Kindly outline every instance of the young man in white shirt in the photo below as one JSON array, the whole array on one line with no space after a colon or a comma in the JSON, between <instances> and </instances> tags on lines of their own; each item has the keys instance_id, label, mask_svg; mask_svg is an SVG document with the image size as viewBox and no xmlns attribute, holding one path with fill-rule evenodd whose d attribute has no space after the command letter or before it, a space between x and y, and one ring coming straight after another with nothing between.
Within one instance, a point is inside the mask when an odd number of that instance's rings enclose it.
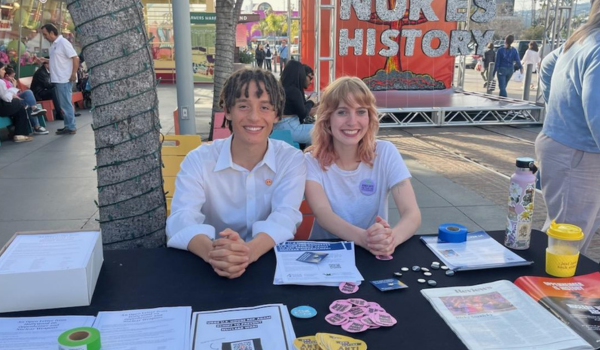
<instances>
[{"instance_id":1,"label":"young man in white shirt","mask_svg":"<svg viewBox=\"0 0 600 350\"><path fill-rule=\"evenodd\" d=\"M220 96L220 106L224 108L232 135L228 138L203 145L189 153L182 163L176 181L176 187L167 224L168 246L191 251L209 263L220 276L235 278L241 276L249 265L280 242L293 239L296 228L303 219L299 209L303 196L306 177L306 168L302 153L285 142L269 139L274 123L281 118L285 100L283 88L270 72L258 69L245 69L234 72L225 83Z\"/></svg>"},{"instance_id":2,"label":"young man in white shirt","mask_svg":"<svg viewBox=\"0 0 600 350\"><path fill-rule=\"evenodd\" d=\"M58 35L58 29L52 24L47 24L41 27L41 31L44 38L52 44L49 51L50 55L50 75L51 81L56 87L57 96L60 102L60 106L63 110L64 124L64 128L58 129L55 134L76 134L76 128L74 108L72 102L72 88L73 84L77 79L77 71L79 67L79 58L71 43L61 35ZM40 58L41 62L47 62L47 59Z\"/></svg>"}]
</instances>

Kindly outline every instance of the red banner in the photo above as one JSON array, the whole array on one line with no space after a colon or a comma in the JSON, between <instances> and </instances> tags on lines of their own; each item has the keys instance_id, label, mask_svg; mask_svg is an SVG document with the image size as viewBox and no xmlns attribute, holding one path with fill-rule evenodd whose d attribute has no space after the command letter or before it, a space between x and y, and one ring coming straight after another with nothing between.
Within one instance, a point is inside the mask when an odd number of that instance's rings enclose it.
<instances>
[{"instance_id":1,"label":"red banner","mask_svg":"<svg viewBox=\"0 0 600 350\"><path fill-rule=\"evenodd\" d=\"M315 27L315 0L302 0L301 44L301 61L315 68L315 59L316 35L321 36L320 57L330 57L330 35L334 35L334 42L336 51L335 77L356 76L362 78L372 90L443 90L451 87L454 70L454 57L449 54L448 41L452 30L456 29L458 23L445 21L446 13L446 1L420 2L431 6L417 13L409 14L411 1L406 1L406 10L402 18L395 20L383 20L376 10L376 0L372 0L370 15L364 13L358 14L355 6L351 5L348 13L348 3L359 3L352 1L336 0L337 15L335 33L332 33L329 10L321 9L321 21L317 34ZM329 85L329 62L323 62L319 65L321 89ZM387 11L395 10L396 0L387 0ZM362 29L362 38L357 37L356 29ZM341 6L342 1L346 3L345 10ZM439 51L434 54L430 53L435 50Z\"/></svg>"}]
</instances>

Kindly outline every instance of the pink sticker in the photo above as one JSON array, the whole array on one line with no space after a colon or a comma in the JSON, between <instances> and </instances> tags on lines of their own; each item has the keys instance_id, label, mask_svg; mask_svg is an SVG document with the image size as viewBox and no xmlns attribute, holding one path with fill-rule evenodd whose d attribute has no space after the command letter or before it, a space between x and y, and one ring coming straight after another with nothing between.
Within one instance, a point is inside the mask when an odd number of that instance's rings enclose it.
<instances>
[{"instance_id":1,"label":"pink sticker","mask_svg":"<svg viewBox=\"0 0 600 350\"><path fill-rule=\"evenodd\" d=\"M329 308L332 313L338 314L342 314L350 310L353 306L349 303L345 301L341 300L337 300L332 303Z\"/></svg>"},{"instance_id":2,"label":"pink sticker","mask_svg":"<svg viewBox=\"0 0 600 350\"><path fill-rule=\"evenodd\" d=\"M373 329L380 328L380 326L374 323L369 316L365 316L361 318L360 317L360 322L370 327L369 328L369 329Z\"/></svg>"},{"instance_id":3,"label":"pink sticker","mask_svg":"<svg viewBox=\"0 0 600 350\"><path fill-rule=\"evenodd\" d=\"M343 329L348 332L353 333L357 333L362 332L370 328L368 326L364 324L359 321L352 321L346 323L342 325L342 329Z\"/></svg>"},{"instance_id":4,"label":"pink sticker","mask_svg":"<svg viewBox=\"0 0 600 350\"><path fill-rule=\"evenodd\" d=\"M380 255L378 255L375 257L379 260L383 260L385 261L394 259L392 258L394 257L390 255L386 256Z\"/></svg>"},{"instance_id":5,"label":"pink sticker","mask_svg":"<svg viewBox=\"0 0 600 350\"><path fill-rule=\"evenodd\" d=\"M373 313L375 314L370 314L369 316L374 323L378 325L386 327L390 327L396 324L398 322L397 321L394 317L387 313Z\"/></svg>"},{"instance_id":6,"label":"pink sticker","mask_svg":"<svg viewBox=\"0 0 600 350\"><path fill-rule=\"evenodd\" d=\"M332 325L339 326L343 324L348 322L348 318L345 315L332 313L325 316L325 320Z\"/></svg>"},{"instance_id":7,"label":"pink sticker","mask_svg":"<svg viewBox=\"0 0 600 350\"><path fill-rule=\"evenodd\" d=\"M347 301L356 306L362 306L360 307L366 306L370 303L365 300L360 298L351 298L347 299Z\"/></svg>"},{"instance_id":8,"label":"pink sticker","mask_svg":"<svg viewBox=\"0 0 600 350\"><path fill-rule=\"evenodd\" d=\"M353 307L344 314L352 318L356 318L364 316L365 312L364 311L361 307Z\"/></svg>"},{"instance_id":9,"label":"pink sticker","mask_svg":"<svg viewBox=\"0 0 600 350\"><path fill-rule=\"evenodd\" d=\"M358 291L359 287L355 284L350 282L344 282L339 285L339 289L342 293L347 294L352 294Z\"/></svg>"},{"instance_id":10,"label":"pink sticker","mask_svg":"<svg viewBox=\"0 0 600 350\"><path fill-rule=\"evenodd\" d=\"M383 313L387 312L382 308L380 307L367 307L365 313L366 314Z\"/></svg>"}]
</instances>

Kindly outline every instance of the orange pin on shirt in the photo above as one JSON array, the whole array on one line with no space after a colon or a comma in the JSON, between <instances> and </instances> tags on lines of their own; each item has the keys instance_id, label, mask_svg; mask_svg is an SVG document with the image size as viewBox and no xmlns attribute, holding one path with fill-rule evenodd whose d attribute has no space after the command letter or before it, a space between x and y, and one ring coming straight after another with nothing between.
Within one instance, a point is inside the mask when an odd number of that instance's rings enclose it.
<instances>
[{"instance_id":1,"label":"orange pin on shirt","mask_svg":"<svg viewBox=\"0 0 600 350\"><path fill-rule=\"evenodd\" d=\"M271 179L267 179L266 178L265 183L267 186L271 186L273 182Z\"/></svg>"}]
</instances>

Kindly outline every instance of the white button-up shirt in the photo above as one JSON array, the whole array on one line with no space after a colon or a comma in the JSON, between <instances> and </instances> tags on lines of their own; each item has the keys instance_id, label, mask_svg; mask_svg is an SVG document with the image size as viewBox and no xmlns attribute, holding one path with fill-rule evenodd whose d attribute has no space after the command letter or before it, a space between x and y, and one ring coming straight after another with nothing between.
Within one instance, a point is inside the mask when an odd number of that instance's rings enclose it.
<instances>
[{"instance_id":1,"label":"white button-up shirt","mask_svg":"<svg viewBox=\"0 0 600 350\"><path fill-rule=\"evenodd\" d=\"M303 198L306 178L306 168L302 152L282 141L269 139L267 152L262 160L250 171L232 162L231 148L232 136L228 138L215 141L211 144L203 145L190 152L183 161L176 179L176 187L171 206L171 214L167 220L168 247L186 250L191 239L201 233L212 239L219 238L218 233L229 228L239 233L242 239L248 241L261 232L268 234L277 243L293 239L297 226L302 222L302 214L298 211Z\"/></svg>"},{"instance_id":2,"label":"white button-up shirt","mask_svg":"<svg viewBox=\"0 0 600 350\"><path fill-rule=\"evenodd\" d=\"M50 57L50 77L52 83L68 83L73 70L73 62L72 58L77 56L77 54L70 42L61 35L60 34L50 47L49 53Z\"/></svg>"}]
</instances>

